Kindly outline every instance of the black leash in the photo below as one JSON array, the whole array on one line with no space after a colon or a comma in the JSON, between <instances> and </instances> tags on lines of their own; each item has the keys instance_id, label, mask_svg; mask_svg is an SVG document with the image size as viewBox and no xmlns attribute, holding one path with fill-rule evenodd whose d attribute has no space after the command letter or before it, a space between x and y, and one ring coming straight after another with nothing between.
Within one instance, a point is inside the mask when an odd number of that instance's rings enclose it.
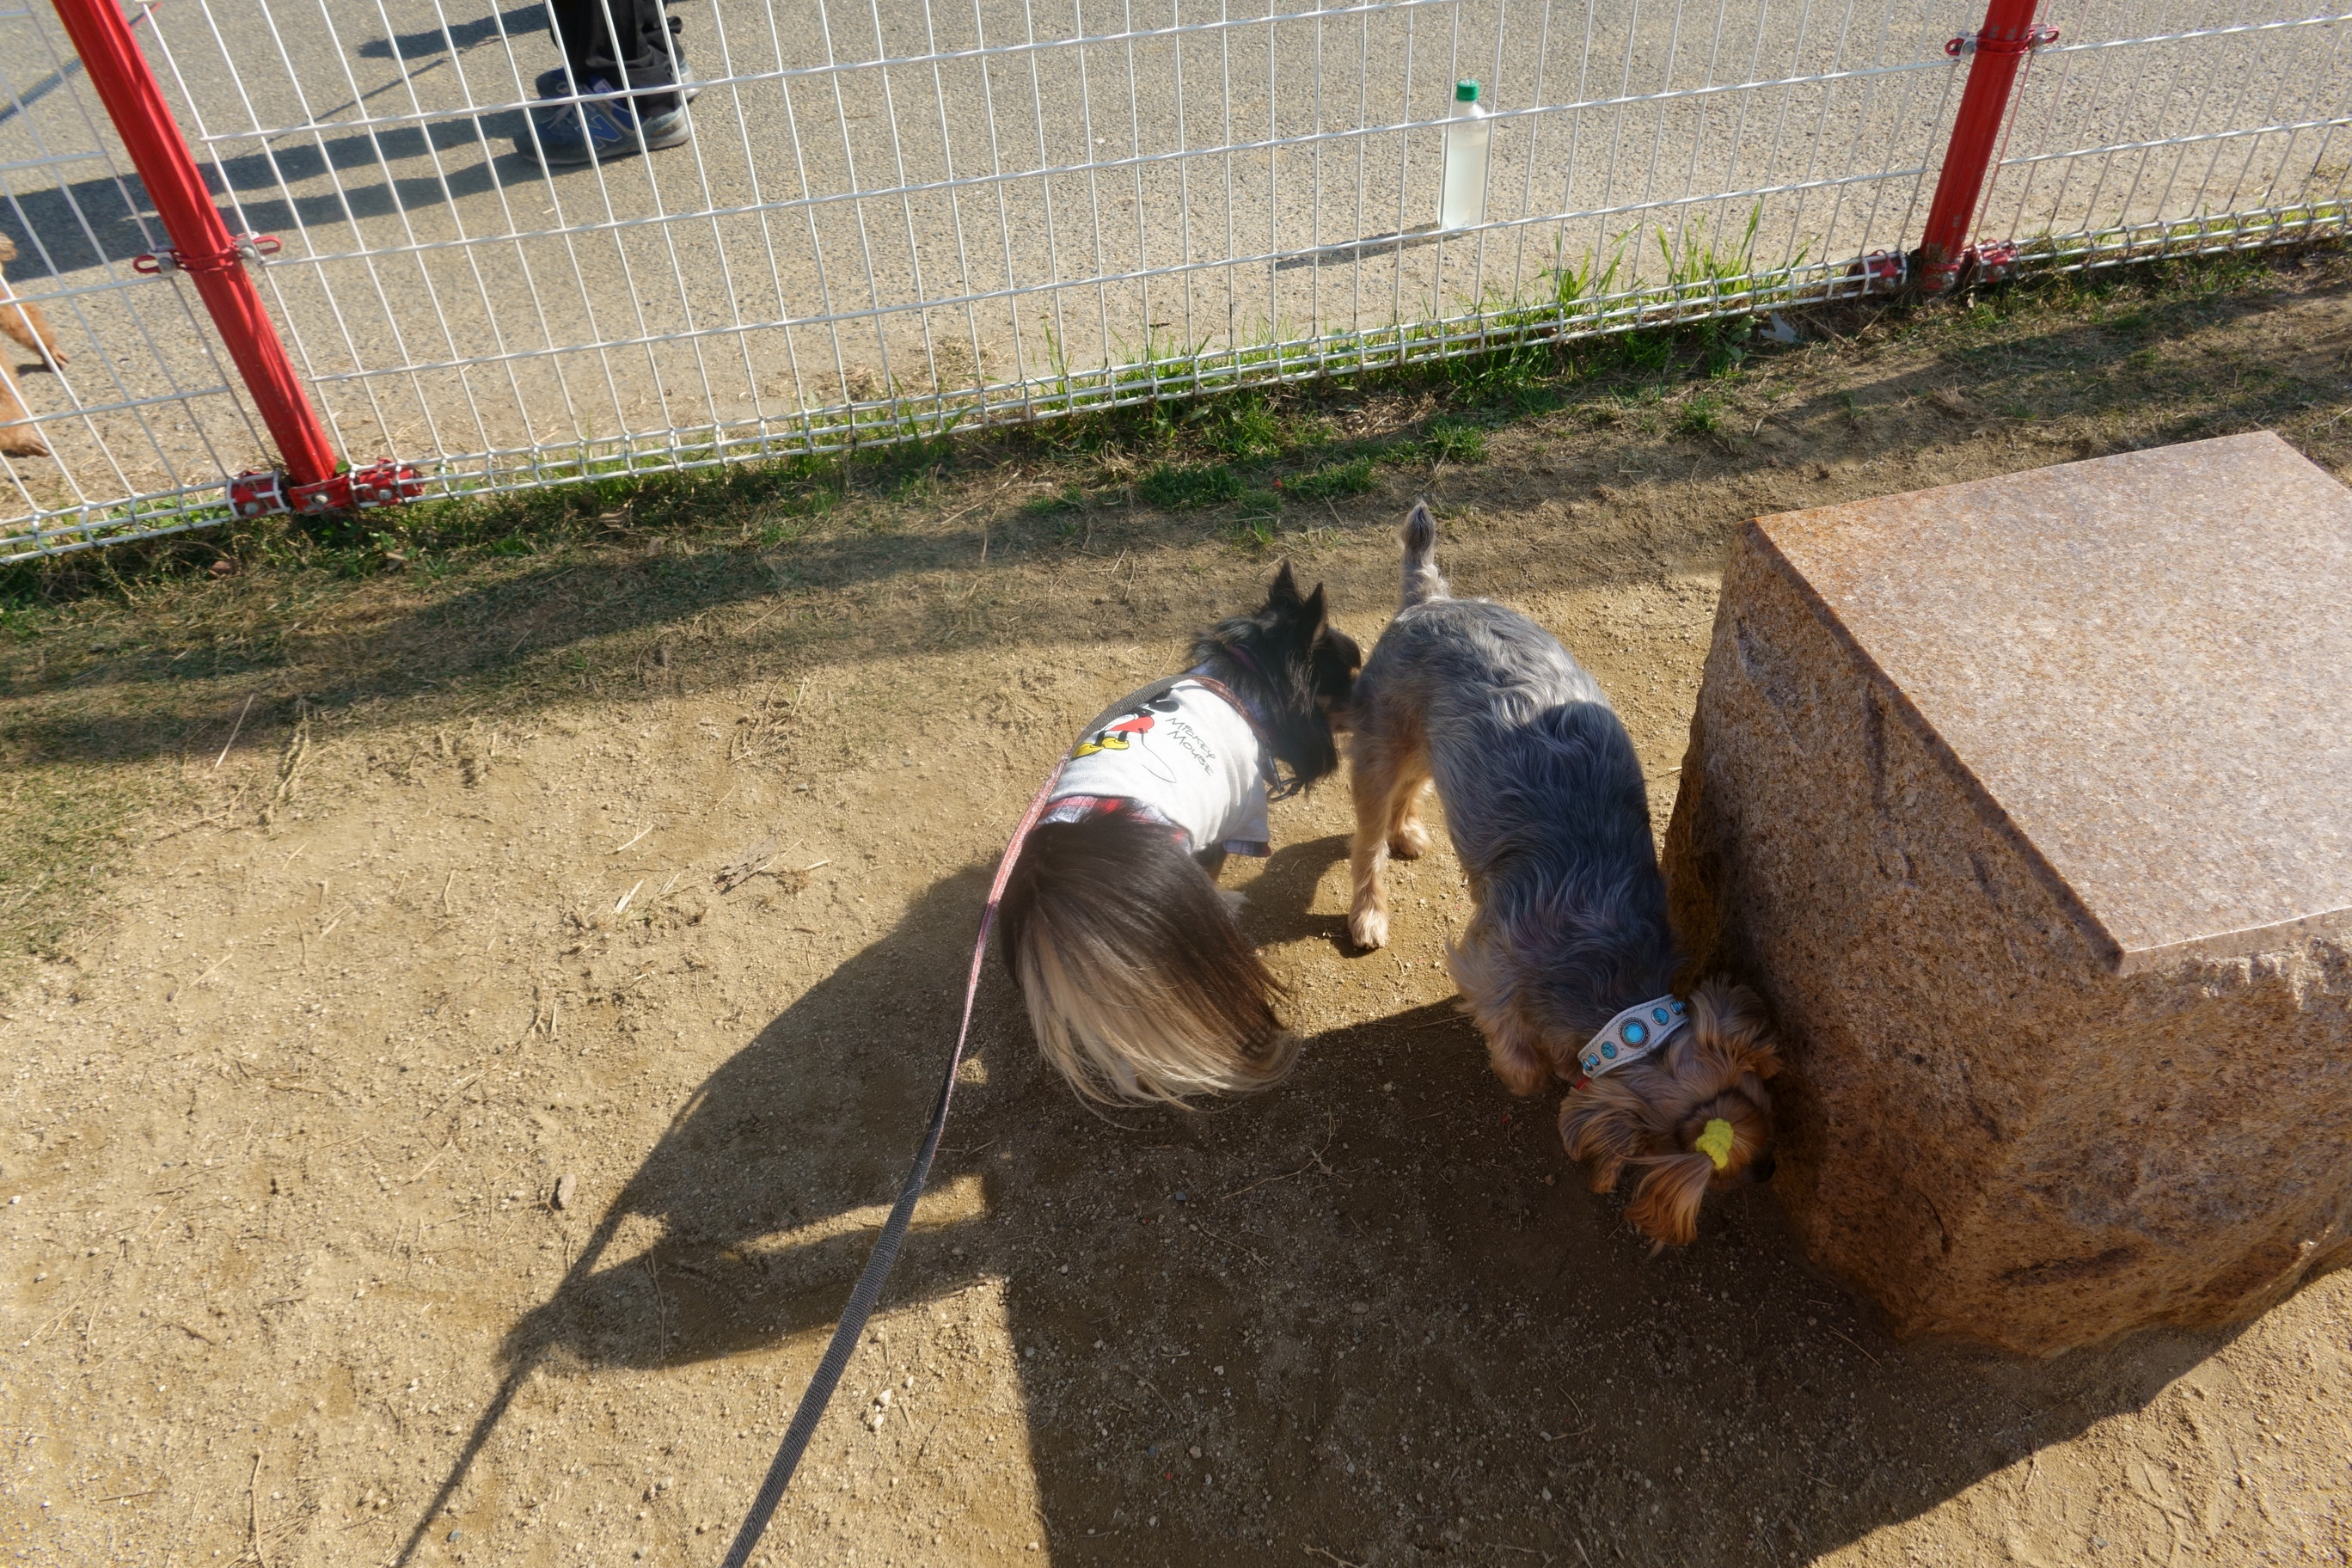
<instances>
[{"instance_id":1,"label":"black leash","mask_svg":"<svg viewBox=\"0 0 2352 1568\"><path fill-rule=\"evenodd\" d=\"M990 889L974 948L959 1031L923 1140L869 1258L733 1543L724 1560L724 1568L746 1568L783 1495L847 1365L899 1251L942 1137L969 1033L988 942L1005 888L1026 839L1045 810L1063 767L1057 763L1016 827Z\"/></svg>"},{"instance_id":2,"label":"black leash","mask_svg":"<svg viewBox=\"0 0 2352 1568\"><path fill-rule=\"evenodd\" d=\"M1045 810L1067 757L1050 773L1017 826L998 867L986 900L972 956L959 1032L924 1136L890 1212L742 1524L723 1562L723 1568L747 1568L847 1366L900 1249L940 1142L966 1045L988 943L1006 886L1026 840ZM1154 681L1106 710L1081 734L1090 734L1114 718L1188 681L1209 689L1234 707L1265 741L1264 732L1244 704L1222 684L1191 672Z\"/></svg>"}]
</instances>

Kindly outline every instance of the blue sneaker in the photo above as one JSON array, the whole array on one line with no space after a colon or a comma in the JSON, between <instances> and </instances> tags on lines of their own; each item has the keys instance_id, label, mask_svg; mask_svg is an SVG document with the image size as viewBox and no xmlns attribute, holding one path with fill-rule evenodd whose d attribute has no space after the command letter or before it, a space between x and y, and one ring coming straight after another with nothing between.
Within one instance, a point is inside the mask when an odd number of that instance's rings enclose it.
<instances>
[{"instance_id":1,"label":"blue sneaker","mask_svg":"<svg viewBox=\"0 0 2352 1568\"><path fill-rule=\"evenodd\" d=\"M534 83L535 97L542 100L570 97L572 90L569 83L565 67L559 66L540 73ZM702 87L696 83L691 68L682 59L677 62L677 89L682 101L689 103L701 94Z\"/></svg>"},{"instance_id":2,"label":"blue sneaker","mask_svg":"<svg viewBox=\"0 0 2352 1568\"><path fill-rule=\"evenodd\" d=\"M681 144L692 137L683 93L665 91L676 105L666 111L641 117L633 101L601 77L583 86L580 102L554 104L533 112L533 132L517 136L518 151L539 157L546 167L580 165Z\"/></svg>"}]
</instances>

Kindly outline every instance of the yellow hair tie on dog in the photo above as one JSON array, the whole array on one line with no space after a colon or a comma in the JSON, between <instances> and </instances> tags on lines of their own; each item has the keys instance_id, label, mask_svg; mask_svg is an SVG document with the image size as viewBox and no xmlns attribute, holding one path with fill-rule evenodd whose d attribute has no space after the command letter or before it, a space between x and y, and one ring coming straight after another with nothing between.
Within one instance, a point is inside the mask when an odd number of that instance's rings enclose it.
<instances>
[{"instance_id":1,"label":"yellow hair tie on dog","mask_svg":"<svg viewBox=\"0 0 2352 1568\"><path fill-rule=\"evenodd\" d=\"M1735 1130L1727 1121L1719 1118L1710 1120L1693 1145L1694 1150L1707 1154L1718 1173L1727 1169L1736 1139Z\"/></svg>"}]
</instances>

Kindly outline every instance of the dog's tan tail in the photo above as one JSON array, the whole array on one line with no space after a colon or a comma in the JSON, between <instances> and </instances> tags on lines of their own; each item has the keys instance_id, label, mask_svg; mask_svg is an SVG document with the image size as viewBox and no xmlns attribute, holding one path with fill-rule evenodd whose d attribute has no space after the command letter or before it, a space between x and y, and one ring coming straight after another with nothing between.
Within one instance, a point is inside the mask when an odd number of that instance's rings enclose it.
<instances>
[{"instance_id":1,"label":"dog's tan tail","mask_svg":"<svg viewBox=\"0 0 2352 1568\"><path fill-rule=\"evenodd\" d=\"M1008 957L1042 1050L1080 1094L1099 1103L1182 1103L1192 1096L1250 1091L1271 1086L1294 1066L1299 1041L1285 1030L1275 1010L1282 990L1241 931L1232 909L1203 869L1159 826L1128 817L1102 816L1040 828L1025 846L1007 892L1004 910Z\"/></svg>"},{"instance_id":2,"label":"dog's tan tail","mask_svg":"<svg viewBox=\"0 0 2352 1568\"><path fill-rule=\"evenodd\" d=\"M1415 502L1402 531L1403 552L1402 559L1400 612L1432 600L1451 598L1450 586L1433 561L1438 527L1425 500Z\"/></svg>"}]
</instances>

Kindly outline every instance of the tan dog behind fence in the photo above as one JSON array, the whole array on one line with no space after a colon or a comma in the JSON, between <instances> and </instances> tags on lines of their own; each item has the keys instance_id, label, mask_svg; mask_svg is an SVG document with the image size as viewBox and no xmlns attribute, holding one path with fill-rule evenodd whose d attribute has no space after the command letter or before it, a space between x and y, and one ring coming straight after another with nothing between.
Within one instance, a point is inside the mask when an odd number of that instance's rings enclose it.
<instances>
[{"instance_id":1,"label":"tan dog behind fence","mask_svg":"<svg viewBox=\"0 0 2352 1568\"><path fill-rule=\"evenodd\" d=\"M0 235L0 333L40 356L51 368L67 363L46 317L37 305L17 300L5 278L5 264L16 258L17 251L13 240ZM0 453L15 456L47 456L49 450L22 397L10 367L0 363Z\"/></svg>"}]
</instances>

